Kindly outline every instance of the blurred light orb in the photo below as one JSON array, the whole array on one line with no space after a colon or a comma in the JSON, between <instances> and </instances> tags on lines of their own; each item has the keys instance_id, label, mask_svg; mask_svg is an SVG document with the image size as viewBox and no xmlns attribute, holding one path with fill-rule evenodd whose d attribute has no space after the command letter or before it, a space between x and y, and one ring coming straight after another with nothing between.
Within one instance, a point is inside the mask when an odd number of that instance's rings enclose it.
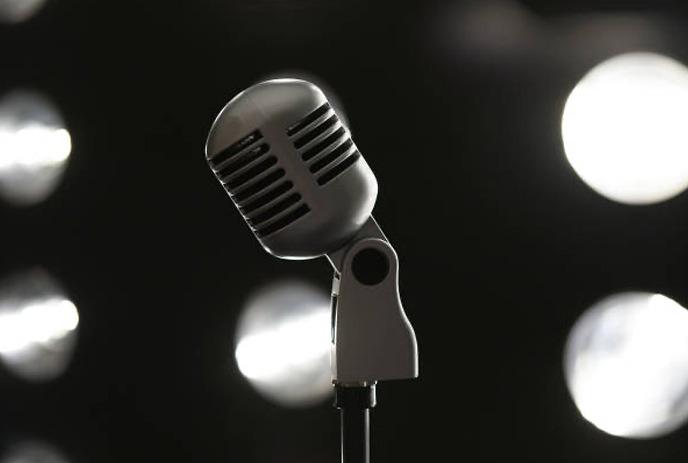
<instances>
[{"instance_id":1,"label":"blurred light orb","mask_svg":"<svg viewBox=\"0 0 688 463\"><path fill-rule=\"evenodd\" d=\"M7 23L19 23L28 20L38 12L45 4L48 0L0 0L0 22Z\"/></svg>"},{"instance_id":2,"label":"blurred light orb","mask_svg":"<svg viewBox=\"0 0 688 463\"><path fill-rule=\"evenodd\" d=\"M688 116L688 68L673 59L653 53L629 53L614 57L594 67L575 87L566 101L562 119L562 138L567 158L574 170L591 188L609 199L622 203L635 205L657 203L676 196L688 187L688 132L685 127Z\"/></svg>"},{"instance_id":3,"label":"blurred light orb","mask_svg":"<svg viewBox=\"0 0 688 463\"><path fill-rule=\"evenodd\" d=\"M330 361L331 339L331 319L330 300L328 294L305 283L292 281L273 284L258 291L250 299L239 320L235 341L235 357L240 371L261 395L280 405L291 407L300 407L314 405L329 397L332 391Z\"/></svg>"},{"instance_id":4,"label":"blurred light orb","mask_svg":"<svg viewBox=\"0 0 688 463\"><path fill-rule=\"evenodd\" d=\"M0 459L0 463L69 463L69 460L64 457L57 449L45 443L36 441L23 441L13 445L4 453Z\"/></svg>"},{"instance_id":5,"label":"blurred light orb","mask_svg":"<svg viewBox=\"0 0 688 463\"><path fill-rule=\"evenodd\" d=\"M539 25L537 18L522 4L513 0L471 0L453 4L457 10L445 15L445 20L449 20L451 25L451 35L444 38L481 58L497 54L504 60L509 59L510 54L528 51L538 39Z\"/></svg>"},{"instance_id":6,"label":"blurred light orb","mask_svg":"<svg viewBox=\"0 0 688 463\"><path fill-rule=\"evenodd\" d=\"M567 385L575 403L581 414L596 427L612 435L630 438L650 438L662 436L678 428L688 420L688 311L673 300L663 295L640 292L626 292L607 297L587 310L573 326L566 344L564 356L564 369Z\"/></svg>"},{"instance_id":7,"label":"blurred light orb","mask_svg":"<svg viewBox=\"0 0 688 463\"><path fill-rule=\"evenodd\" d=\"M79 321L79 315L75 306L66 296L54 280L41 269L14 276L0 283L0 359L11 372L23 379L36 382L52 380L63 373L66 369L73 353Z\"/></svg>"},{"instance_id":8,"label":"blurred light orb","mask_svg":"<svg viewBox=\"0 0 688 463\"><path fill-rule=\"evenodd\" d=\"M25 206L35 204L44 200L55 190L64 172L72 147L70 135L57 109L45 98L37 93L25 91L15 91L0 99L0 195L9 202L19 206Z\"/></svg>"}]
</instances>

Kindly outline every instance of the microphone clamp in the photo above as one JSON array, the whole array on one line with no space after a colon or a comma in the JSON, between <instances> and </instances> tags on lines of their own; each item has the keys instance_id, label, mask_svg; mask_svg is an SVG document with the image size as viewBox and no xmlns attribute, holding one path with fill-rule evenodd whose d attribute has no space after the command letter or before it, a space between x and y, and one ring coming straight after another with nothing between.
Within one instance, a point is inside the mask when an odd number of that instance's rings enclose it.
<instances>
[{"instance_id":1,"label":"microphone clamp","mask_svg":"<svg viewBox=\"0 0 688 463\"><path fill-rule=\"evenodd\" d=\"M418 358L416 338L413 329L406 316L400 299L398 278L399 262L397 254L372 216L371 216L355 237L341 249L327 255L335 270L332 291L332 345L331 358L332 376L334 384L357 385L369 385L382 380L405 379L418 377Z\"/></svg>"}]
</instances>

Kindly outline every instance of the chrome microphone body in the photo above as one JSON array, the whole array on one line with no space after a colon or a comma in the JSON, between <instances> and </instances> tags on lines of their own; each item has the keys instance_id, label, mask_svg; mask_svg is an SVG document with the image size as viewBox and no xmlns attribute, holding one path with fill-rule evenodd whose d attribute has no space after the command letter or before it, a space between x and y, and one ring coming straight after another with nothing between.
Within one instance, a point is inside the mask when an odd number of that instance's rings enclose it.
<instances>
[{"instance_id":1,"label":"chrome microphone body","mask_svg":"<svg viewBox=\"0 0 688 463\"><path fill-rule=\"evenodd\" d=\"M274 256L290 259L306 259L321 256L344 245L363 225L371 214L376 199L378 186L374 174L355 146L346 127L342 124L324 95L315 85L300 80L280 79L257 84L236 96L223 109L212 126L206 147L207 158L211 168L264 248Z\"/></svg>"},{"instance_id":2,"label":"chrome microphone body","mask_svg":"<svg viewBox=\"0 0 688 463\"><path fill-rule=\"evenodd\" d=\"M371 215L377 197L378 187L376 178L321 90L309 82L293 79L279 79L259 83L240 93L224 107L212 125L206 145L206 156L208 164L265 250L278 257L288 259L307 259L326 255L335 269L332 296L332 377L335 384L371 385L380 380L412 378L418 376L418 361L415 335L401 305L398 287L398 256Z\"/></svg>"}]
</instances>

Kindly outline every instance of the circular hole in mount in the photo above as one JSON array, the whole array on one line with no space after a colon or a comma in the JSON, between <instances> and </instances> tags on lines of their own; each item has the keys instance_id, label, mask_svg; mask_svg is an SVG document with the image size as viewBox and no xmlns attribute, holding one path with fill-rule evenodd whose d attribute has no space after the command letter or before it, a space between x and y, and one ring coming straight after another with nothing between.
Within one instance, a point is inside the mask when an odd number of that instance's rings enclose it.
<instances>
[{"instance_id":1,"label":"circular hole in mount","mask_svg":"<svg viewBox=\"0 0 688 463\"><path fill-rule=\"evenodd\" d=\"M352 271L356 279L361 283L365 285L375 285L380 283L385 279L389 272L389 262L386 255L378 249L372 248L364 248L357 253L354 257L351 265Z\"/></svg>"}]
</instances>

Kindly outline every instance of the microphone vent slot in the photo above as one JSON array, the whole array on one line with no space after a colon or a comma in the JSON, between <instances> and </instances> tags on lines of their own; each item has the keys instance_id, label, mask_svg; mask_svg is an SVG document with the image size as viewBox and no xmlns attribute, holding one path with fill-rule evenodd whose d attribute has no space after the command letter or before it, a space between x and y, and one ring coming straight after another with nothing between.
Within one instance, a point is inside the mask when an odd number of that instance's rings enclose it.
<instances>
[{"instance_id":1,"label":"microphone vent slot","mask_svg":"<svg viewBox=\"0 0 688 463\"><path fill-rule=\"evenodd\" d=\"M309 168L312 173L316 173L318 172L333 162L341 156L349 151L353 146L353 141L347 137L347 139L333 150L325 155L319 158L318 160L311 164Z\"/></svg>"},{"instance_id":2,"label":"microphone vent slot","mask_svg":"<svg viewBox=\"0 0 688 463\"><path fill-rule=\"evenodd\" d=\"M277 161L271 156L249 169L233 181L237 183L241 182L241 188L236 190L231 188L229 183L224 185L233 198L234 202L248 224L259 238L265 237L286 227L305 215L311 210L303 200L300 193L295 190L293 182L284 178L286 174L283 168L270 169ZM243 180L249 176L250 180ZM254 175L254 171L259 173Z\"/></svg>"},{"instance_id":3,"label":"microphone vent slot","mask_svg":"<svg viewBox=\"0 0 688 463\"><path fill-rule=\"evenodd\" d=\"M331 116L308 132L296 139L294 143L295 148L299 149L303 147L314 140L319 136L323 134L327 129L333 126L338 123L338 119L336 115L332 114Z\"/></svg>"},{"instance_id":4,"label":"microphone vent slot","mask_svg":"<svg viewBox=\"0 0 688 463\"><path fill-rule=\"evenodd\" d=\"M245 154L227 163L223 164L224 166L216 172L219 179L225 178L237 172L259 158L269 150L268 144L263 143L245 153Z\"/></svg>"},{"instance_id":5,"label":"microphone vent slot","mask_svg":"<svg viewBox=\"0 0 688 463\"><path fill-rule=\"evenodd\" d=\"M317 183L321 186L325 185L335 178L341 174L355 163L361 157L359 151L356 151L341 161L336 165L328 171L323 174L317 178Z\"/></svg>"},{"instance_id":6,"label":"microphone vent slot","mask_svg":"<svg viewBox=\"0 0 688 463\"><path fill-rule=\"evenodd\" d=\"M290 181L285 181L262 194L258 197L244 204L237 204L242 214L246 215L268 204L288 191L293 187L293 183Z\"/></svg>"},{"instance_id":7,"label":"microphone vent slot","mask_svg":"<svg viewBox=\"0 0 688 463\"><path fill-rule=\"evenodd\" d=\"M240 173L233 175L228 178L221 179L221 180L229 190L233 190L245 184L266 171L277 163L277 158L274 156L270 156Z\"/></svg>"},{"instance_id":8,"label":"microphone vent slot","mask_svg":"<svg viewBox=\"0 0 688 463\"><path fill-rule=\"evenodd\" d=\"M258 237L263 238L284 228L309 213L311 209L304 203L303 203L280 218L262 228L255 231Z\"/></svg>"},{"instance_id":9,"label":"microphone vent slot","mask_svg":"<svg viewBox=\"0 0 688 463\"><path fill-rule=\"evenodd\" d=\"M304 161L308 161L315 157L341 137L345 135L346 131L342 125L337 130L333 132L321 141L316 144L312 147L307 150L302 154L302 158Z\"/></svg>"},{"instance_id":10,"label":"microphone vent slot","mask_svg":"<svg viewBox=\"0 0 688 463\"><path fill-rule=\"evenodd\" d=\"M327 103L321 106L287 129L287 134L292 137L294 147L301 153L302 160L307 164L311 173L318 175L315 181L321 186L325 185L348 169L360 158L360 154L357 150L346 129L340 122L335 114Z\"/></svg>"},{"instance_id":11,"label":"microphone vent slot","mask_svg":"<svg viewBox=\"0 0 688 463\"><path fill-rule=\"evenodd\" d=\"M302 199L302 195L295 190L293 182L284 178L286 174L285 170L279 166L277 157L270 154L270 147L259 130L255 130L238 141L209 158L208 163L215 174L232 198L243 217L259 238L263 238L285 228L310 212L310 208ZM302 124L302 129L329 111L329 105L316 114L312 114L298 124Z\"/></svg>"},{"instance_id":12,"label":"microphone vent slot","mask_svg":"<svg viewBox=\"0 0 688 463\"><path fill-rule=\"evenodd\" d=\"M297 193L294 193L280 200L262 212L255 214L252 216L246 217L247 222L254 228L283 212L301 200L301 195Z\"/></svg>"},{"instance_id":13,"label":"microphone vent slot","mask_svg":"<svg viewBox=\"0 0 688 463\"><path fill-rule=\"evenodd\" d=\"M259 193L267 188L285 175L285 171L280 168L273 171L264 177L252 183L239 191L234 193L226 188L230 195L233 195L233 199L237 202L243 201Z\"/></svg>"},{"instance_id":14,"label":"microphone vent slot","mask_svg":"<svg viewBox=\"0 0 688 463\"><path fill-rule=\"evenodd\" d=\"M315 121L330 110L330 105L326 101L325 103L310 113L299 121L293 124L287 128L287 135L291 137L296 134Z\"/></svg>"},{"instance_id":15,"label":"microphone vent slot","mask_svg":"<svg viewBox=\"0 0 688 463\"><path fill-rule=\"evenodd\" d=\"M226 148L210 157L208 161L213 170L221 164L233 157L248 147L254 144L264 137L260 131L261 130L255 130L238 141Z\"/></svg>"},{"instance_id":16,"label":"microphone vent slot","mask_svg":"<svg viewBox=\"0 0 688 463\"><path fill-rule=\"evenodd\" d=\"M245 204L238 204L239 209L247 222L251 226L258 237L264 237L283 229L308 213L310 209L302 199L301 195L293 189L294 184L290 181L284 181L270 188L259 196Z\"/></svg>"}]
</instances>

